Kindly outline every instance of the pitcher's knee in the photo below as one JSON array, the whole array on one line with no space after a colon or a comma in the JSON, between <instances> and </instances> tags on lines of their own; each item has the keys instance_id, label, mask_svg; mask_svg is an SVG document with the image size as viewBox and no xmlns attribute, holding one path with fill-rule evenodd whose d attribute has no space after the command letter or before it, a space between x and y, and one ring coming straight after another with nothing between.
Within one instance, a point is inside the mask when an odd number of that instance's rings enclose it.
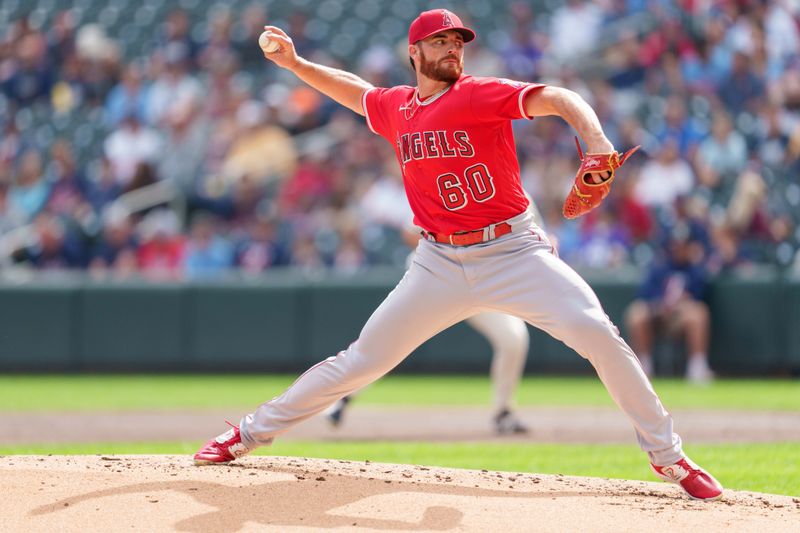
<instances>
[{"instance_id":1,"label":"pitcher's knee","mask_svg":"<svg viewBox=\"0 0 800 533\"><path fill-rule=\"evenodd\" d=\"M594 353L609 353L609 346L615 349L621 341L617 327L606 317L597 317L593 315L585 314L570 321L565 327L570 333L571 341L564 340L585 359L592 359Z\"/></svg>"},{"instance_id":2,"label":"pitcher's knee","mask_svg":"<svg viewBox=\"0 0 800 533\"><path fill-rule=\"evenodd\" d=\"M383 356L383 354L373 353L365 351L356 340L346 351L339 353L342 360L342 378L352 382L357 383L361 386L368 384L382 376L392 369L395 365L392 359Z\"/></svg>"},{"instance_id":3,"label":"pitcher's knee","mask_svg":"<svg viewBox=\"0 0 800 533\"><path fill-rule=\"evenodd\" d=\"M503 337L503 342L507 350L517 353L527 353L529 347L530 337L526 324L523 322L514 325L508 329L507 334Z\"/></svg>"},{"instance_id":4,"label":"pitcher's knee","mask_svg":"<svg viewBox=\"0 0 800 533\"><path fill-rule=\"evenodd\" d=\"M602 336L615 331L616 327L604 313L585 312L576 315L569 320L567 327L573 330L580 331L585 335L592 336Z\"/></svg>"}]
</instances>

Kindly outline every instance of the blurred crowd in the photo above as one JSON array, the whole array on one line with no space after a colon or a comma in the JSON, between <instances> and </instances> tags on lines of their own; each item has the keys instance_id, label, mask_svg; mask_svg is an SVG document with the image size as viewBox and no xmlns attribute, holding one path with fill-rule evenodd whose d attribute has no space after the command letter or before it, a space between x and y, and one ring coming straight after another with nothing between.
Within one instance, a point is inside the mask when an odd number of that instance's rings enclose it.
<instances>
[{"instance_id":1,"label":"blurred crowd","mask_svg":"<svg viewBox=\"0 0 800 533\"><path fill-rule=\"evenodd\" d=\"M367 130L363 120L265 61L256 40L268 20L285 28L304 57L355 72L377 86L414 82L406 57L405 30L417 11L395 6L389 13L367 9L377 1L368 1L343 23L335 1L273 17L262 2L239 9L201 2L165 3L164 17L150 21L136 10L137 31L109 32L102 22L111 17L106 7L95 21L72 9L42 17L34 11L0 23L0 264L36 269L83 269L120 276L141 275L171 279L216 277L233 269L256 274L276 267L353 272L379 264L402 265L408 250L400 234L406 225L402 183L391 146ZM675 227L689 228L694 259L715 275L764 264L783 269L800 269L800 7L793 1L570 0L533 7L531 2L490 4L489 0L452 8L478 29L479 38L467 47L465 72L559 85L577 91L595 108L608 135L619 151L639 143L644 147L623 168L608 199L599 209L575 221L563 220L560 209L578 165L572 129L554 117L514 123L524 184L542 214L544 225L558 240L560 256L577 268L602 269L648 265L668 248Z\"/></svg>"}]
</instances>

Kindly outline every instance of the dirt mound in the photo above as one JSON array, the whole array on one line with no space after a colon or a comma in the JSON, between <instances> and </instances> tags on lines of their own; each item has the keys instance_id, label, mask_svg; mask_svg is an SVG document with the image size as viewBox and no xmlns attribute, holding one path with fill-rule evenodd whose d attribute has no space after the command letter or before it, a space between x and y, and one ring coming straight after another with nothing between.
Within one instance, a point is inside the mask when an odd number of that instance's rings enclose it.
<instances>
[{"instance_id":1,"label":"dirt mound","mask_svg":"<svg viewBox=\"0 0 800 533\"><path fill-rule=\"evenodd\" d=\"M688 500L677 486L659 483L485 471L443 469L416 466L283 457L252 457L230 466L194 467L188 456L0 456L0 479L4 494L0 502L0 531L36 531L144 531L232 532L237 531L313 531L336 527L341 530L444 531L639 531L668 529L672 531L788 531L800 523L800 498L728 491L722 501L705 503Z\"/></svg>"}]
</instances>

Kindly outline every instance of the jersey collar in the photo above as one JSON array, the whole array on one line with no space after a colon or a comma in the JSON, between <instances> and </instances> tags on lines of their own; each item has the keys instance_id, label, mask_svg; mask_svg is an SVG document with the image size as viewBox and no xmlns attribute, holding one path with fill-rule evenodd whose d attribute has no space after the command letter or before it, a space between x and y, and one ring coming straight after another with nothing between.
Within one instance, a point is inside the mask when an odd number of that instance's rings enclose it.
<instances>
[{"instance_id":1,"label":"jersey collar","mask_svg":"<svg viewBox=\"0 0 800 533\"><path fill-rule=\"evenodd\" d=\"M415 88L414 93L414 99L416 104L421 106L425 106L429 105L440 98L447 92L448 92L453 85L452 84L447 86L443 89L429 97L423 101L419 99L419 92L418 88Z\"/></svg>"}]
</instances>

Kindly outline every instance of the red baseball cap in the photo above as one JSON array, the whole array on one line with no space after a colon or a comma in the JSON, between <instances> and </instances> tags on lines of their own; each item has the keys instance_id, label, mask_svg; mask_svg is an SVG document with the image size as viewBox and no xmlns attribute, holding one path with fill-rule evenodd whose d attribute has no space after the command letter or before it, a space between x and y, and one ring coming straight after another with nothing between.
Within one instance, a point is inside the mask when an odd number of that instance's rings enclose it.
<instances>
[{"instance_id":1,"label":"red baseball cap","mask_svg":"<svg viewBox=\"0 0 800 533\"><path fill-rule=\"evenodd\" d=\"M450 11L445 9L435 9L428 11L422 12L411 24L409 28L409 44L413 44L438 32L446 30L454 30L459 32L463 37L465 43L473 40L476 35L472 29L465 27L459 17Z\"/></svg>"}]
</instances>

